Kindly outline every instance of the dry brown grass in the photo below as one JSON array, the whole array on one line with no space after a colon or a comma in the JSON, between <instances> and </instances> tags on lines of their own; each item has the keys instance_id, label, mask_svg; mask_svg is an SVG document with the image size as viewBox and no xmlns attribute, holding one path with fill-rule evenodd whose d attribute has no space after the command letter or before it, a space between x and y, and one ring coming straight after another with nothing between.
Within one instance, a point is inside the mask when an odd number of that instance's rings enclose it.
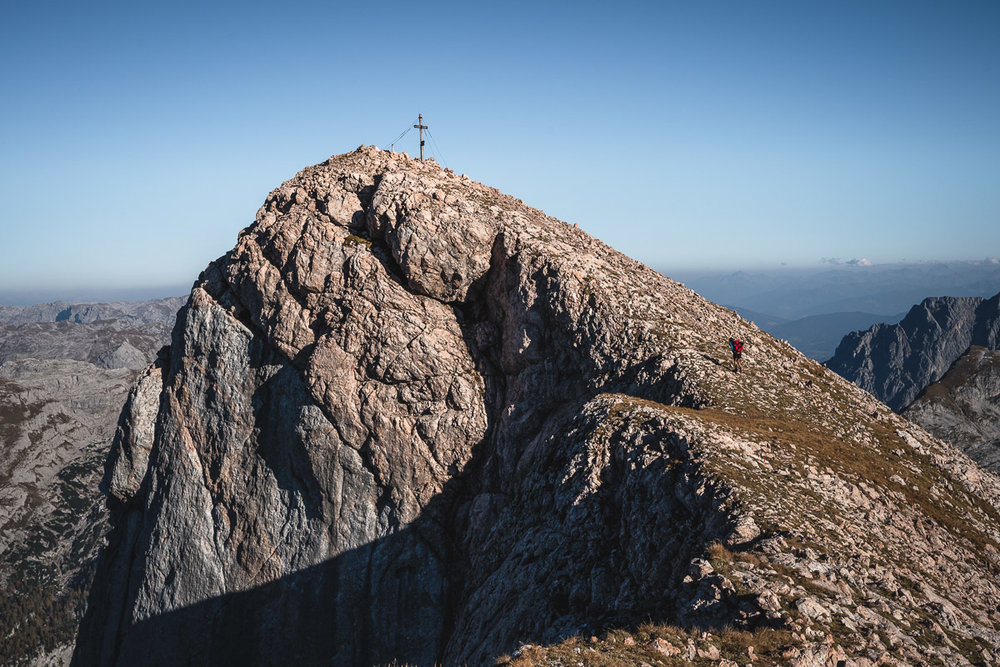
<instances>
[{"instance_id":1,"label":"dry brown grass","mask_svg":"<svg viewBox=\"0 0 1000 667\"><path fill-rule=\"evenodd\" d=\"M690 641L701 650L711 645L719 649L722 658L736 661L740 664L748 663L750 647L757 664L772 664L786 662L781 655L796 643L791 633L785 630L761 629L750 631L727 629L705 631L668 625L644 624L637 631L613 630L594 642L576 636L553 646L524 646L516 657L502 656L495 664L510 667L532 667L557 664L568 665L582 664L588 667L632 667L643 663L670 667L686 665L717 665L719 661L697 656L692 660L685 655ZM653 643L656 639L665 640L681 651L678 655L668 656L658 650Z\"/></svg>"},{"instance_id":2,"label":"dry brown grass","mask_svg":"<svg viewBox=\"0 0 1000 667\"><path fill-rule=\"evenodd\" d=\"M881 421L873 421L864 425L875 433L876 447L865 446L839 437L817 423L750 411L743 416L712 408L698 410L660 406L664 410L674 411L723 426L729 430L755 439L771 441L785 447L793 445L798 456L809 455L815 458L817 467L827 467L853 478L902 494L907 502L956 537L962 538L990 563L984 552L988 545L1000 551L1000 543L979 531L962 517L962 513L971 513L1000 524L1000 512L974 494L963 491L964 485L957 479L947 478L954 490L950 495L955 508L950 509L930 496L930 488L948 476L927 456L913 451L895 431L894 427ZM907 483L901 486L889 480L896 474ZM898 454L889 455L893 449Z\"/></svg>"}]
</instances>

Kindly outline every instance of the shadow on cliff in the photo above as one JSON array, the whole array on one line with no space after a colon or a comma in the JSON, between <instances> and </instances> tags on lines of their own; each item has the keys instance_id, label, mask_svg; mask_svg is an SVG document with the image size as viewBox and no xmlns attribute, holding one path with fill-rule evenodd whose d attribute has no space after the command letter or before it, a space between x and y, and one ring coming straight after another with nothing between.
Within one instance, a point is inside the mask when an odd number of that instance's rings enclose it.
<instances>
[{"instance_id":1,"label":"shadow on cliff","mask_svg":"<svg viewBox=\"0 0 1000 667\"><path fill-rule=\"evenodd\" d=\"M490 313L468 311L458 318L471 354L484 380L489 427L461 474L451 478L412 522L381 538L272 581L131 622L146 539L142 507L119 507L80 633L74 665L269 665L484 664L524 643L552 643L569 636L652 622L722 625L727 618L697 619L685 615L681 581L691 559L726 532L728 520L710 483L687 455L688 443L665 427L650 428L647 416L625 417L610 404L598 410L592 405L600 393L618 393L658 402L694 406L700 402L675 369L659 356L616 370L612 379L598 381L603 372L565 340L546 340L523 374L532 391L511 392L498 355L500 342L477 340L476 322L484 322ZM257 452L281 489L298 497L310 518L323 517L323 493L307 448L297 431L297 413L311 399L297 393L300 383L294 362L258 353L252 357L282 364L254 396L254 420L261 428ZM565 330L557 321L540 332Z\"/></svg>"},{"instance_id":2,"label":"shadow on cliff","mask_svg":"<svg viewBox=\"0 0 1000 667\"><path fill-rule=\"evenodd\" d=\"M412 545L421 539L419 526L410 526L394 534L326 561L245 591L230 593L143 620L124 630L116 664L185 665L275 665L300 664L375 665L397 661L404 664L429 665L438 663L441 649L440 622L427 613L429 608L437 608L446 592L439 567L415 560ZM373 578L367 569L370 562L393 560L392 571ZM402 593L400 604L385 604L385 599Z\"/></svg>"},{"instance_id":3,"label":"shadow on cliff","mask_svg":"<svg viewBox=\"0 0 1000 667\"><path fill-rule=\"evenodd\" d=\"M303 431L297 427L303 407L315 404L302 386L299 372L293 364L284 363L278 352L270 346L263 345L258 338L255 342L261 349L252 359L259 360L258 369L270 363L279 369L264 381L253 393L252 400L254 424L259 435L257 452L273 475L279 488L299 498L309 520L319 518L322 513L322 489L315 473L315 464L311 459Z\"/></svg>"},{"instance_id":4,"label":"shadow on cliff","mask_svg":"<svg viewBox=\"0 0 1000 667\"><path fill-rule=\"evenodd\" d=\"M390 535L252 589L229 593L127 625L128 610L120 615L122 627L106 636L103 656L80 649L73 664L217 665L337 664L342 665L409 664L484 664L524 643L551 643L572 635L599 633L608 627L634 627L644 622L678 623L682 579L689 561L725 532L727 517L719 511L715 494L695 491L707 483L686 456L687 442L648 427L638 440L627 422L607 423L601 415L580 421L584 401L574 401L551 418L528 463L532 470L521 479L507 479L503 488L481 489L481 468L492 453L488 442L478 445L467 474L452 479L413 522ZM588 477L572 464L593 454L587 437L604 424L609 460L599 471L601 482L593 493L581 494ZM137 510L120 509L112 545L132 549L122 538L130 523L141 520ZM99 597L111 573L105 568L91 594ZM716 618L710 623L684 618L686 625L720 626ZM646 464L653 449L667 455ZM80 633L94 632L95 625L85 623Z\"/></svg>"}]
</instances>

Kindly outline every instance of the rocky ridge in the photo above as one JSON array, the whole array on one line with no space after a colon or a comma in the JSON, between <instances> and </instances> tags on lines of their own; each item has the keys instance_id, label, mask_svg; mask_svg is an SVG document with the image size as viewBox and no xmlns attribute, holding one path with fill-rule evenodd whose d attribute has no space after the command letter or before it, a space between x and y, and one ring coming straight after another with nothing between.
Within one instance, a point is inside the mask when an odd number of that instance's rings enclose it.
<instances>
[{"instance_id":1,"label":"rocky ridge","mask_svg":"<svg viewBox=\"0 0 1000 667\"><path fill-rule=\"evenodd\" d=\"M434 164L364 147L301 172L272 193L234 249L205 269L178 317L170 350L131 389L104 477L115 525L102 559L75 655L76 664L336 663L484 664L524 643L557 645L563 639L649 622L698 634L698 643L677 647L675 634L652 637L651 665L681 654L716 663L735 658L703 631L726 626L750 632L755 643L779 636L781 661L799 665L902 663L995 664L1000 643L997 576L1000 571L1000 481L853 385L736 316L563 222ZM725 341L732 334L749 341L742 374L732 373Z\"/></svg>"},{"instance_id":2,"label":"rocky ridge","mask_svg":"<svg viewBox=\"0 0 1000 667\"><path fill-rule=\"evenodd\" d=\"M914 306L898 325L876 324L866 331L852 332L843 338L834 356L825 365L874 395L898 412L912 402L923 388L940 379L956 360L973 344L995 350L1000 346L1000 293L988 299L973 297L939 297L929 298Z\"/></svg>"},{"instance_id":3,"label":"rocky ridge","mask_svg":"<svg viewBox=\"0 0 1000 667\"><path fill-rule=\"evenodd\" d=\"M184 304L181 298L168 298L144 302L123 302L75 304L59 302L20 307L0 305L0 363L15 359L70 360L83 361L103 369L127 368L142 371L156 355L157 350L167 342L178 310Z\"/></svg>"},{"instance_id":4,"label":"rocky ridge","mask_svg":"<svg viewBox=\"0 0 1000 667\"><path fill-rule=\"evenodd\" d=\"M123 323L146 325L154 323L172 325L176 317L177 310L183 305L184 300L178 296L154 300L129 302L124 301L85 303L74 303L62 301L45 303L28 306L8 306L0 305L0 323L9 324L24 324L38 322L70 322L80 324L89 324L104 320L113 320Z\"/></svg>"},{"instance_id":5,"label":"rocky ridge","mask_svg":"<svg viewBox=\"0 0 1000 667\"><path fill-rule=\"evenodd\" d=\"M960 357L940 380L926 387L914 401L901 413L939 438L956 446L986 468L995 472L1000 471L1000 351L973 346Z\"/></svg>"},{"instance_id":6,"label":"rocky ridge","mask_svg":"<svg viewBox=\"0 0 1000 667\"><path fill-rule=\"evenodd\" d=\"M169 339L169 326L158 312L163 302L129 305L131 311L151 314L152 322L137 314L126 320L38 321L40 312L74 310L73 306L2 307L8 323L0 324L0 561L0 660L5 664L67 664L107 525L108 513L98 487L121 407L137 377ZM86 312L122 313L121 305L86 304Z\"/></svg>"}]
</instances>

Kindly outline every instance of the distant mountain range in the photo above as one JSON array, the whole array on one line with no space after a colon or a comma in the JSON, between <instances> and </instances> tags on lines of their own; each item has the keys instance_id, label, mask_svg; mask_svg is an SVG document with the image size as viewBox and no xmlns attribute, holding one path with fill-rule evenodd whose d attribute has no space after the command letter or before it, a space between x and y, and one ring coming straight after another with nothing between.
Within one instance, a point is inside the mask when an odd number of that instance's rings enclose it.
<instances>
[{"instance_id":1,"label":"distant mountain range","mask_svg":"<svg viewBox=\"0 0 1000 667\"><path fill-rule=\"evenodd\" d=\"M86 305L103 304L114 306L130 303L134 304L160 301L172 295L187 294L191 285L184 284L134 287L116 287L88 288L66 285L59 287L20 289L0 286L0 305L22 307L40 304L61 303Z\"/></svg>"},{"instance_id":2,"label":"distant mountain range","mask_svg":"<svg viewBox=\"0 0 1000 667\"><path fill-rule=\"evenodd\" d=\"M140 370L146 368L169 339L176 313L184 300L174 298L138 303L51 303L21 307L0 305L0 638L0 664L58 664L67 664L93 572L97 553L108 529L106 504L98 487L121 407Z\"/></svg>"},{"instance_id":3,"label":"distant mountain range","mask_svg":"<svg viewBox=\"0 0 1000 667\"><path fill-rule=\"evenodd\" d=\"M929 262L925 263L861 265L836 265L814 269L792 269L745 270L732 272L665 270L668 275L682 282L703 296L719 303L735 304L744 309L791 321L810 316L837 313L863 313L892 314L904 312L927 297L943 295L988 297L1000 290L1000 261L990 259L971 262Z\"/></svg>"},{"instance_id":4,"label":"distant mountain range","mask_svg":"<svg viewBox=\"0 0 1000 667\"><path fill-rule=\"evenodd\" d=\"M843 312L809 316L794 320L789 320L752 311L736 306L728 306L743 317L753 322L759 327L774 336L786 340L804 354L817 361L823 362L831 358L844 336L853 331L866 329L877 323L894 323L902 319L904 314L890 315L881 315L859 312Z\"/></svg>"},{"instance_id":5,"label":"distant mountain range","mask_svg":"<svg viewBox=\"0 0 1000 667\"><path fill-rule=\"evenodd\" d=\"M72 322L73 323L93 323L103 320L115 320L121 322L133 322L143 324L161 324L172 326L178 309L183 305L184 299L179 296L147 301L131 302L74 303L60 301L24 306L0 305L0 323L11 324Z\"/></svg>"},{"instance_id":6,"label":"distant mountain range","mask_svg":"<svg viewBox=\"0 0 1000 667\"><path fill-rule=\"evenodd\" d=\"M821 362L830 360L843 337L853 331L865 330L875 324L894 324L900 321L912 305L931 295L988 297L1000 290L1000 261L990 259L981 261L965 261L870 265L862 263L834 265L811 269L798 268L730 271L682 271L669 273L703 296L724 304L772 335L786 340L809 357Z\"/></svg>"}]
</instances>

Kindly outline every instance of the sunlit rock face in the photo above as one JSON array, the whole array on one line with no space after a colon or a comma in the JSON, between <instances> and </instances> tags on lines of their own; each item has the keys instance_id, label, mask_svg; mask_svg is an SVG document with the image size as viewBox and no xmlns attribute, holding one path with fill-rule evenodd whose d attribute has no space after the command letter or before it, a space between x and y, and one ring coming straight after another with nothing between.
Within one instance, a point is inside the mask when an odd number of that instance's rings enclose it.
<instances>
[{"instance_id":1,"label":"sunlit rock face","mask_svg":"<svg viewBox=\"0 0 1000 667\"><path fill-rule=\"evenodd\" d=\"M178 317L169 351L137 381L122 413L105 478L114 521L74 658L79 665L184 664L487 664L524 642L543 642L648 620L694 627L791 628L807 619L825 631L798 635L803 645L846 641L844 617L867 643L881 636L884 615L858 612L875 560L918 577L927 591L884 603L904 614L960 585L959 633L996 638L990 618L997 594L985 550L1000 537L997 521L961 493L997 504L1000 487L958 452L917 431L862 391L728 312L567 224L435 164L365 147L304 170L272 192L234 248L203 271ZM964 574L955 578L954 564L923 559L957 526L936 525L914 538L911 523L925 518L930 507L891 486L931 472L950 483L933 491L951 498L964 533L950 548ZM726 341L731 334L748 341L743 374L732 373ZM721 548L733 561L725 574L697 564ZM875 646L856 642L838 650L860 655ZM807 590L797 582L806 575L830 584Z\"/></svg>"}]
</instances>

